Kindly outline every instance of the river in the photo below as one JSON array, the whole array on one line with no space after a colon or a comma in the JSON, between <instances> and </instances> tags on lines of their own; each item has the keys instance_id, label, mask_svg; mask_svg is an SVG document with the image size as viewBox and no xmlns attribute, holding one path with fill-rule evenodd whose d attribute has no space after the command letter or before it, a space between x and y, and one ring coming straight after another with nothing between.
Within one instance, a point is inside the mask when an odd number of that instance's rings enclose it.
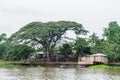
<instances>
[{"instance_id":1,"label":"river","mask_svg":"<svg viewBox=\"0 0 120 80\"><path fill-rule=\"evenodd\" d=\"M0 68L0 80L120 80L120 69L106 69L108 70L102 69L92 69L84 68L80 69L76 68L63 68L47 67L21 67L17 68Z\"/></svg>"}]
</instances>

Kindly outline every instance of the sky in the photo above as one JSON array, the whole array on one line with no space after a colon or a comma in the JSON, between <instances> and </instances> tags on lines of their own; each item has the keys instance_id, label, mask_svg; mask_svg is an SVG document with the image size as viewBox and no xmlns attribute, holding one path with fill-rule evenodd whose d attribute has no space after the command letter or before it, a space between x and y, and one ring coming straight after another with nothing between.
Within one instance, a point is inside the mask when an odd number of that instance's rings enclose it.
<instances>
[{"instance_id":1,"label":"sky","mask_svg":"<svg viewBox=\"0 0 120 80\"><path fill-rule=\"evenodd\" d=\"M38 21L46 22L51 21L58 21L63 20L70 21L74 21L83 25L84 28L90 32L88 35L92 34L94 32L98 34L98 36L101 36L103 33L103 29L107 27L108 27L108 23L112 21L117 21L119 24L120 20L120 0L0 0L0 33L5 33L9 36L17 31L22 27L31 22ZM69 33L70 36L74 36L74 34L73 33Z\"/></svg>"}]
</instances>

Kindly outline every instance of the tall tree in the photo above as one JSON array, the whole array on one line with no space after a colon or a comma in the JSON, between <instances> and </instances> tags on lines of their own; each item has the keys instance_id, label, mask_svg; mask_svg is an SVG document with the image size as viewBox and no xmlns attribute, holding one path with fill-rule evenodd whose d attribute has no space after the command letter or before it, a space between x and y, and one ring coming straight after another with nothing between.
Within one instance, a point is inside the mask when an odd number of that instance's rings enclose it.
<instances>
[{"instance_id":1,"label":"tall tree","mask_svg":"<svg viewBox=\"0 0 120 80\"><path fill-rule=\"evenodd\" d=\"M92 33L94 34L90 35L88 40L90 48L92 54L99 53L97 52L102 53L103 45L104 47L104 42L105 40L104 39L100 39L97 35L96 33Z\"/></svg>"},{"instance_id":2,"label":"tall tree","mask_svg":"<svg viewBox=\"0 0 120 80\"><path fill-rule=\"evenodd\" d=\"M8 36L4 33L3 33L1 34L0 35L0 43L1 43L7 39L6 37Z\"/></svg>"},{"instance_id":3,"label":"tall tree","mask_svg":"<svg viewBox=\"0 0 120 80\"><path fill-rule=\"evenodd\" d=\"M88 42L89 42L91 47L93 47L97 45L99 41L99 38L96 33L93 33L93 34L89 36L89 38Z\"/></svg>"},{"instance_id":4,"label":"tall tree","mask_svg":"<svg viewBox=\"0 0 120 80\"><path fill-rule=\"evenodd\" d=\"M2 59L5 52L7 48L6 44L5 43L1 43L3 44L0 44L0 59Z\"/></svg>"},{"instance_id":5,"label":"tall tree","mask_svg":"<svg viewBox=\"0 0 120 80\"><path fill-rule=\"evenodd\" d=\"M16 43L21 42L21 43L25 42L23 43L28 44L34 43L36 42L37 44L42 45L42 46L45 50L46 54L47 52L47 58L49 62L49 54L52 53L53 49L56 45L59 40L61 40L63 35L65 35L66 31L68 30L72 30L77 34L85 34L89 31L87 31L83 28L81 24L75 22L67 21L59 21L57 22L49 22L45 23L39 22L33 22L27 25L22 28L17 32L10 37L9 40L10 41Z\"/></svg>"},{"instance_id":6,"label":"tall tree","mask_svg":"<svg viewBox=\"0 0 120 80\"><path fill-rule=\"evenodd\" d=\"M85 52L84 54L84 50L86 52L85 48L89 47L88 46L88 45L87 41L83 38L79 38L76 40L75 47L77 55L78 56L83 56L87 54Z\"/></svg>"},{"instance_id":7,"label":"tall tree","mask_svg":"<svg viewBox=\"0 0 120 80\"><path fill-rule=\"evenodd\" d=\"M0 58L3 58L3 54L4 54L7 47L5 41L8 39L6 37L8 36L4 33L3 33L1 34L0 35Z\"/></svg>"},{"instance_id":8,"label":"tall tree","mask_svg":"<svg viewBox=\"0 0 120 80\"><path fill-rule=\"evenodd\" d=\"M111 22L109 23L109 27L104 29L104 36L106 36L107 40L111 43L113 43L120 44L120 27L116 21Z\"/></svg>"},{"instance_id":9,"label":"tall tree","mask_svg":"<svg viewBox=\"0 0 120 80\"><path fill-rule=\"evenodd\" d=\"M69 43L65 43L65 45L64 43L60 50L60 52L61 54L67 56L65 57L69 57L70 54L72 54L72 48Z\"/></svg>"},{"instance_id":10,"label":"tall tree","mask_svg":"<svg viewBox=\"0 0 120 80\"><path fill-rule=\"evenodd\" d=\"M108 53L109 57L110 57L114 60L111 61L120 61L120 27L116 21L111 22L109 23L109 27L104 29L104 35L105 35L108 42L108 46L109 44L108 49L105 50L105 52L110 52Z\"/></svg>"}]
</instances>

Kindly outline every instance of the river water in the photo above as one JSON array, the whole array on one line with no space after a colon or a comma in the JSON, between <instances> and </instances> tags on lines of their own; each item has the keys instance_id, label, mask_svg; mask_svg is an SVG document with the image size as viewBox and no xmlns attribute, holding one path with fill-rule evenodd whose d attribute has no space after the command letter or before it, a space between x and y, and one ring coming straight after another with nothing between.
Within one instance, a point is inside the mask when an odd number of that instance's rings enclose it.
<instances>
[{"instance_id":1,"label":"river water","mask_svg":"<svg viewBox=\"0 0 120 80\"><path fill-rule=\"evenodd\" d=\"M106 69L108 70L102 69L92 69L84 68L80 69L76 68L63 68L47 67L21 67L17 68L0 68L0 80L120 80L120 69Z\"/></svg>"}]
</instances>

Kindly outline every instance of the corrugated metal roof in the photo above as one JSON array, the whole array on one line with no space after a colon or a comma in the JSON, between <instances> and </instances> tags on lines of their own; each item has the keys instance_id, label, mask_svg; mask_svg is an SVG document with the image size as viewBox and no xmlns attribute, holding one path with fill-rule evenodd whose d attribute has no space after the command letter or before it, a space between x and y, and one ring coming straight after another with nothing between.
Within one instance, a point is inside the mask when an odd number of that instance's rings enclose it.
<instances>
[{"instance_id":1,"label":"corrugated metal roof","mask_svg":"<svg viewBox=\"0 0 120 80\"><path fill-rule=\"evenodd\" d=\"M92 55L90 56L107 56L107 55L100 53L97 53Z\"/></svg>"},{"instance_id":2,"label":"corrugated metal roof","mask_svg":"<svg viewBox=\"0 0 120 80\"><path fill-rule=\"evenodd\" d=\"M43 52L36 52L36 54L46 54Z\"/></svg>"}]
</instances>

